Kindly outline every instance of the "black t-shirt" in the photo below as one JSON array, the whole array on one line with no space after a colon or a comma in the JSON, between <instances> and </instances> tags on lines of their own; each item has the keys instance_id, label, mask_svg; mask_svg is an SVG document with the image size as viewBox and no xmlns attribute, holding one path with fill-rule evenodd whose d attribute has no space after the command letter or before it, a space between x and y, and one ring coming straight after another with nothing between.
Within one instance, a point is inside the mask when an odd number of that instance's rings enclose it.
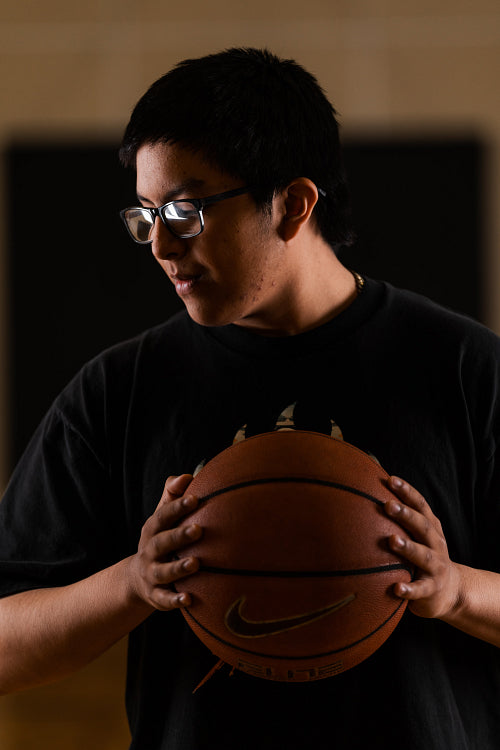
<instances>
[{"instance_id":1,"label":"black t-shirt","mask_svg":"<svg viewBox=\"0 0 500 750\"><path fill-rule=\"evenodd\" d=\"M293 337L267 338L235 326L208 328L197 325L184 313L130 341L110 349L84 367L56 401L33 438L15 472L0 508L0 595L32 588L64 585L91 574L136 551L141 528L158 503L167 476L191 471L231 444L242 427L247 436L274 429L285 409L292 405L296 428L330 433L333 421L345 440L373 454L387 471L404 477L425 496L442 523L452 559L463 564L499 571L500 471L496 454L499 426L500 342L487 328L410 293L368 280L362 293L348 309L322 327ZM193 690L217 661L176 612L153 614L130 635L127 706L135 750L289 750L296 748L355 750L369 746L373 750L494 750L500 738L500 651L439 621L420 619L408 611L388 641L363 663L335 677L305 684L278 684L223 667L193 695Z\"/></svg>"}]
</instances>

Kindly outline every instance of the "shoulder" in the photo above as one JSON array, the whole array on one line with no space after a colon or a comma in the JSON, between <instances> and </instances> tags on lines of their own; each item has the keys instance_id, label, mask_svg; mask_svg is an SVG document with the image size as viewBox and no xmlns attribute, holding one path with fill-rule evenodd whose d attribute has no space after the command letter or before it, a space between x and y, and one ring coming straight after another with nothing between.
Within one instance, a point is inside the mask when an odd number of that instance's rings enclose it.
<instances>
[{"instance_id":1,"label":"shoulder","mask_svg":"<svg viewBox=\"0 0 500 750\"><path fill-rule=\"evenodd\" d=\"M164 379L165 385L176 370L176 365L182 352L191 349L187 343L192 334L192 322L187 314L180 312L166 322L145 331L138 335L109 347L90 360L80 369L56 398L51 410L71 422L77 423L82 421L92 423L107 419L109 415L126 414L127 405L138 392L147 389L149 382L160 377Z\"/></svg>"},{"instance_id":2,"label":"shoulder","mask_svg":"<svg viewBox=\"0 0 500 750\"><path fill-rule=\"evenodd\" d=\"M384 282L384 301L380 309L382 319L388 327L388 331L398 331L406 335L409 344L420 342L445 354L452 349L465 355L467 351L500 357L500 338L490 329L479 321L445 307L422 295L406 290L398 289Z\"/></svg>"},{"instance_id":3,"label":"shoulder","mask_svg":"<svg viewBox=\"0 0 500 750\"><path fill-rule=\"evenodd\" d=\"M413 384L412 394L418 388L426 388L434 394L435 404L462 403L466 403L470 421L489 426L485 432L490 430L495 413L500 414L500 338L486 326L471 318L448 309L418 294L385 285L384 301L379 309L380 314L376 337L388 360L392 362L398 376L404 384Z\"/></svg>"},{"instance_id":4,"label":"shoulder","mask_svg":"<svg viewBox=\"0 0 500 750\"><path fill-rule=\"evenodd\" d=\"M139 361L145 358L161 357L166 350L177 350L182 347L190 335L191 321L188 315L182 312L175 315L166 322L146 330L131 338L120 342L104 350L87 362L76 375L71 384L80 381L106 382L112 377L114 386L118 385L116 379L119 375L121 382L132 377Z\"/></svg>"},{"instance_id":5,"label":"shoulder","mask_svg":"<svg viewBox=\"0 0 500 750\"><path fill-rule=\"evenodd\" d=\"M118 368L132 364L141 356L149 353L154 356L162 352L165 347L181 347L191 335L191 331L193 324L186 312L182 311L161 324L146 330L131 338L116 344L108 348L91 360L84 366L83 371L98 369Z\"/></svg>"}]
</instances>

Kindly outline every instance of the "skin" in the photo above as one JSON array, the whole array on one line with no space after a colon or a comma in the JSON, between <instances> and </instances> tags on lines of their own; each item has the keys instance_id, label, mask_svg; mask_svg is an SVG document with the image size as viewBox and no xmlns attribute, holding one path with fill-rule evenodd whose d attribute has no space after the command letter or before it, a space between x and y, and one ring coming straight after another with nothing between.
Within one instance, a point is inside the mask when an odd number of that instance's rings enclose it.
<instances>
[{"instance_id":1,"label":"skin","mask_svg":"<svg viewBox=\"0 0 500 750\"><path fill-rule=\"evenodd\" d=\"M309 180L300 177L274 199L271 216L257 210L251 195L244 194L205 208L205 231L192 239L178 239L171 234L161 221L156 221L152 237L152 253L180 295L191 317L201 325L223 325L234 323L266 335L291 335L314 327L331 318L355 298L355 287L352 274L343 267L315 229L312 212L318 198L316 186ZM137 195L145 207L159 206L170 200L180 198L198 198L243 186L237 180L215 169L195 154L173 144L158 144L140 148L137 155ZM182 188L195 180L196 187Z\"/></svg>"},{"instance_id":2,"label":"skin","mask_svg":"<svg viewBox=\"0 0 500 750\"><path fill-rule=\"evenodd\" d=\"M412 486L400 478L394 476L389 479L389 486L397 498L386 503L385 512L412 535L412 540L406 540L396 534L391 536L388 541L391 548L416 567L415 581L408 583L397 583L394 588L396 595L407 600L410 611L419 617L440 619L470 635L500 647L500 575L494 572L472 568L454 562L450 559L446 541L440 521L434 514L424 497Z\"/></svg>"},{"instance_id":3,"label":"skin","mask_svg":"<svg viewBox=\"0 0 500 750\"><path fill-rule=\"evenodd\" d=\"M179 293L193 319L204 325L237 324L267 336L291 335L314 328L338 314L354 300L356 294L353 276L341 264L317 231L312 213L319 192L307 178L298 178L274 198L270 216L258 211L249 195L242 195L208 207L205 213L206 230L196 238L178 241L157 218L153 234L152 253ZM198 560L170 561L172 554L202 536L203 530L193 523L180 529L176 525L197 507L197 498L189 492L190 474L168 478L155 513L144 523L136 554L86 579L64 587L24 592L0 600L0 693L12 692L61 678L91 661L147 618L155 610L169 611L190 604L189 593L177 594L171 584L197 572ZM385 504L385 512L413 537L405 542L397 533L387 540L391 548L417 568L414 582L395 584L396 595L409 601L409 608L416 616L440 619L465 632L500 647L500 575L459 565L450 560L441 524L417 490L395 476L388 481L395 498ZM237 181L177 145L142 146L137 157L137 191L144 206L158 206L170 199L202 197L238 187ZM186 185L198 187L194 195Z\"/></svg>"}]
</instances>

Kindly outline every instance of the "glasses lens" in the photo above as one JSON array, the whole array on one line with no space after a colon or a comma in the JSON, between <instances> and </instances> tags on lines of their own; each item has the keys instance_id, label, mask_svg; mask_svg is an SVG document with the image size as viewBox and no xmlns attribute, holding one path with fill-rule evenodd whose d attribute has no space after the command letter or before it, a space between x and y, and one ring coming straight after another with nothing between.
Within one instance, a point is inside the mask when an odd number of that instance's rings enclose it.
<instances>
[{"instance_id":1,"label":"glasses lens","mask_svg":"<svg viewBox=\"0 0 500 750\"><path fill-rule=\"evenodd\" d=\"M162 210L163 218L175 235L179 237L189 237L200 233L202 227L198 210L190 201L175 201L167 204Z\"/></svg>"},{"instance_id":2,"label":"glasses lens","mask_svg":"<svg viewBox=\"0 0 500 750\"><path fill-rule=\"evenodd\" d=\"M129 230L134 239L139 242L148 242L151 230L154 225L154 219L148 211L137 208L133 208L124 212L123 215Z\"/></svg>"}]
</instances>

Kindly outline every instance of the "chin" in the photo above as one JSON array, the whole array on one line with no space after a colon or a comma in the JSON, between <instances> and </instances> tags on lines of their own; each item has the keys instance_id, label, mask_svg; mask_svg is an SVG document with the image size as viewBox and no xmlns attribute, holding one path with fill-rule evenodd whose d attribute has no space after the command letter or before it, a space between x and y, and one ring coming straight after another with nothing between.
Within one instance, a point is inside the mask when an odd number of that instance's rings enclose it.
<instances>
[{"instance_id":1,"label":"chin","mask_svg":"<svg viewBox=\"0 0 500 750\"><path fill-rule=\"evenodd\" d=\"M224 314L224 312L220 310L207 310L193 309L188 306L186 306L189 315L193 321L202 326L211 327L216 327L228 325L234 322L232 316L229 314Z\"/></svg>"}]
</instances>

